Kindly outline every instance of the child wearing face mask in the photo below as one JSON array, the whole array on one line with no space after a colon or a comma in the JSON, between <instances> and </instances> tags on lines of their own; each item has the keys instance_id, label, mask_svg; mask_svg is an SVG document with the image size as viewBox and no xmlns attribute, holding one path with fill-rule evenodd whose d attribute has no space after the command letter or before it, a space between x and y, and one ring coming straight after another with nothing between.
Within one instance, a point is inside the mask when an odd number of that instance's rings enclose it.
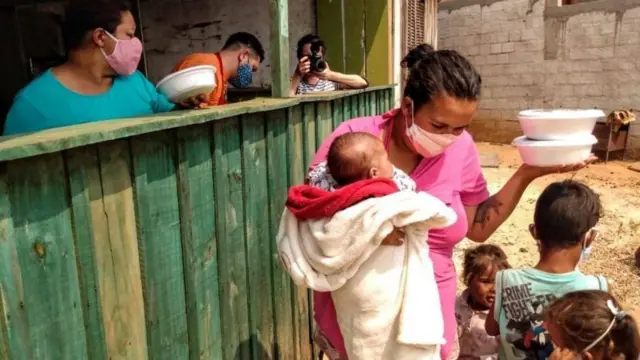
<instances>
[{"instance_id":1,"label":"child wearing face mask","mask_svg":"<svg viewBox=\"0 0 640 360\"><path fill-rule=\"evenodd\" d=\"M534 223L530 227L530 231L538 246L540 254L538 263L532 268L505 270L497 274L495 284L495 301L486 323L487 334L501 337L500 359L512 360L527 359L547 359L554 350L548 331L543 324L545 308L553 301L570 292L582 290L608 290L607 280L600 276L586 275L577 270L577 266L598 235L594 228L599 220L602 212L599 196L591 189L583 183L571 180L550 184L543 192L537 201L534 216Z\"/></svg>"},{"instance_id":2,"label":"child wearing face mask","mask_svg":"<svg viewBox=\"0 0 640 360\"><path fill-rule=\"evenodd\" d=\"M467 288L457 297L455 307L457 325L459 349L459 359L470 360L498 360L499 339L486 333L485 324L489 310L495 298L495 278L498 271L511 268L504 252L500 247L489 244L484 244L465 251L463 269L463 281Z\"/></svg>"},{"instance_id":3,"label":"child wearing face mask","mask_svg":"<svg viewBox=\"0 0 640 360\"><path fill-rule=\"evenodd\" d=\"M578 359L595 360L635 360L640 358L640 336L638 324L632 316L624 311L616 299L606 292L598 291L579 291L567 294L550 305L545 312L545 322L554 344L556 348L550 358L552 360L574 360Z\"/></svg>"}]
</instances>

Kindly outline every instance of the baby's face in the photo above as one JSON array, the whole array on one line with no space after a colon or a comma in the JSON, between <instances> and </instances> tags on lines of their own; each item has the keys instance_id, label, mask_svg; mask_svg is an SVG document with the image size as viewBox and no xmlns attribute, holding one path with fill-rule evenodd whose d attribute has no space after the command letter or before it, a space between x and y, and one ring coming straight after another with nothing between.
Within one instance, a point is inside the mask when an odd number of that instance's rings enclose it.
<instances>
[{"instance_id":1,"label":"baby's face","mask_svg":"<svg viewBox=\"0 0 640 360\"><path fill-rule=\"evenodd\" d=\"M381 145L381 149L377 149L377 153L373 160L373 165L370 171L370 178L385 178L392 179L393 175L393 166L385 149Z\"/></svg>"}]
</instances>

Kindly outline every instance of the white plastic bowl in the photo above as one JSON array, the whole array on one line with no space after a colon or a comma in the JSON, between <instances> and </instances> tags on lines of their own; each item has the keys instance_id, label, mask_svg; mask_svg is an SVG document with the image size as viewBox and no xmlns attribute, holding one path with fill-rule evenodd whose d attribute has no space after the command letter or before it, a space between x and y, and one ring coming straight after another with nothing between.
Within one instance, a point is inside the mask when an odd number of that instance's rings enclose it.
<instances>
[{"instance_id":1,"label":"white plastic bowl","mask_svg":"<svg viewBox=\"0 0 640 360\"><path fill-rule=\"evenodd\" d=\"M215 67L208 65L201 66L196 66L181 70L164 77L157 85L157 89L172 101L178 103L195 96L203 94L208 95L216 88L215 74L216 70Z\"/></svg>"},{"instance_id":2,"label":"white plastic bowl","mask_svg":"<svg viewBox=\"0 0 640 360\"><path fill-rule=\"evenodd\" d=\"M521 111L518 115L518 119L525 136L530 139L539 140L560 140L576 138L577 139L591 135L597 121L605 116L604 112L596 109L586 110L571 110L567 109L547 110L536 109Z\"/></svg>"},{"instance_id":3,"label":"white plastic bowl","mask_svg":"<svg viewBox=\"0 0 640 360\"><path fill-rule=\"evenodd\" d=\"M522 159L525 164L536 166L545 166L568 165L578 163L586 160L590 156L592 147L597 141L596 137L590 134L581 138L573 138L569 140L547 141L543 141L531 140L523 136L514 139L513 143L518 149Z\"/></svg>"}]
</instances>

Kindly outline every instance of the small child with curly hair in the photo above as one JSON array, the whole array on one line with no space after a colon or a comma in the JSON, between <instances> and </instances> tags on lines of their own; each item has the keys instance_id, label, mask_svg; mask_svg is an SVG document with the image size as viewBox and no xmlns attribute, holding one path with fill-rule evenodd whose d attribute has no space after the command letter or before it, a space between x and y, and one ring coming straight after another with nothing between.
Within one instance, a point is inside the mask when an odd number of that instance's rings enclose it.
<instances>
[{"instance_id":1,"label":"small child with curly hair","mask_svg":"<svg viewBox=\"0 0 640 360\"><path fill-rule=\"evenodd\" d=\"M574 359L597 360L635 360L640 358L640 337L638 325L634 318L624 311L614 297L603 291L591 290L573 292L569 293L552 303L545 311L545 323L555 347L554 353L548 359L555 360Z\"/></svg>"},{"instance_id":2,"label":"small child with curly hair","mask_svg":"<svg viewBox=\"0 0 640 360\"><path fill-rule=\"evenodd\" d=\"M500 247L489 244L484 244L467 250L464 255L463 276L464 284L468 287L457 297L455 306L458 332L459 352L459 359L478 360L498 360L499 338L487 334L485 328L486 319L495 298L495 278L498 271L510 268L506 255Z\"/></svg>"}]
</instances>

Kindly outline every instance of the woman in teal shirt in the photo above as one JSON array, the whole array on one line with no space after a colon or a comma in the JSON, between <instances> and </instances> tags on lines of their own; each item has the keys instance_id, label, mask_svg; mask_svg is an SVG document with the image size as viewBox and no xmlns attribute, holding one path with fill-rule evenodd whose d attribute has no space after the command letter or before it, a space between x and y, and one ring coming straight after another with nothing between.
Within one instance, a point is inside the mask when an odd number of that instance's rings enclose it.
<instances>
[{"instance_id":1,"label":"woman in teal shirt","mask_svg":"<svg viewBox=\"0 0 640 360\"><path fill-rule=\"evenodd\" d=\"M163 95L136 69L142 54L142 43L135 37L136 23L129 8L124 3L114 0L73 0L67 9L63 30L68 59L64 64L47 71L22 89L15 98L6 120L3 135L11 135L91 122L147 115L174 110L176 106ZM178 105L184 107L194 107L204 100L203 96Z\"/></svg>"}]
</instances>

